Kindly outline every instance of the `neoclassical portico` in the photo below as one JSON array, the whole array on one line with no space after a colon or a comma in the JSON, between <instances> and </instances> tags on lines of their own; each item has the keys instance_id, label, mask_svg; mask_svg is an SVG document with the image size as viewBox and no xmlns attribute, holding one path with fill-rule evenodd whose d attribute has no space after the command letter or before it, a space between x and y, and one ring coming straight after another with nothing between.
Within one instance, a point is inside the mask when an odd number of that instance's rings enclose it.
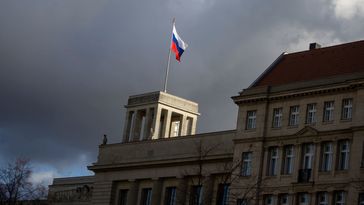
<instances>
[{"instance_id":1,"label":"neoclassical portico","mask_svg":"<svg viewBox=\"0 0 364 205\"><path fill-rule=\"evenodd\" d=\"M125 106L127 109L122 142L140 141L142 140L166 138L189 135L195 135L198 112L198 104L194 102L160 91L138 95L130 96L127 105Z\"/></svg>"}]
</instances>

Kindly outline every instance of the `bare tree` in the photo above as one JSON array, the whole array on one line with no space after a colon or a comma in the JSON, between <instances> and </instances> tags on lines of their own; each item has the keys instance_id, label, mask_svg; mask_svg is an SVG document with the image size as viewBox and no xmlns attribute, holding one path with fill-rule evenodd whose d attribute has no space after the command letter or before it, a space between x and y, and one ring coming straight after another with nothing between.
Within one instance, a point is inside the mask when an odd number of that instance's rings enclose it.
<instances>
[{"instance_id":1,"label":"bare tree","mask_svg":"<svg viewBox=\"0 0 364 205\"><path fill-rule=\"evenodd\" d=\"M18 204L21 200L35 200L45 198L46 192L46 188L41 185L33 185L30 181L30 179L32 172L30 165L29 160L25 159L18 159L13 163L9 163L7 166L0 168L0 205L14 205Z\"/></svg>"},{"instance_id":2,"label":"bare tree","mask_svg":"<svg viewBox=\"0 0 364 205\"><path fill-rule=\"evenodd\" d=\"M183 175L188 177L190 187L184 190L184 196L188 196L189 204L211 204L212 197L212 190L209 191L204 189L212 189L213 184L208 184L210 183L206 176L214 176L214 180L220 184L225 185L229 185L229 199L225 202L229 204L235 204L238 200L242 204L249 204L256 200L258 187L258 182L255 177L252 177L250 181L245 180L244 184L240 185L239 181L241 178L242 159L238 159L234 161L230 161L217 165L216 169L212 171L211 166L207 169L208 160L210 155L219 148L220 144L215 144L207 143L210 145L205 145L202 140L201 140L196 143L196 152L198 156L197 162L194 170L184 170ZM205 194L205 192L201 198L201 194L206 191L211 194ZM204 190L199 190L203 187ZM236 186L231 186L233 184Z\"/></svg>"}]
</instances>

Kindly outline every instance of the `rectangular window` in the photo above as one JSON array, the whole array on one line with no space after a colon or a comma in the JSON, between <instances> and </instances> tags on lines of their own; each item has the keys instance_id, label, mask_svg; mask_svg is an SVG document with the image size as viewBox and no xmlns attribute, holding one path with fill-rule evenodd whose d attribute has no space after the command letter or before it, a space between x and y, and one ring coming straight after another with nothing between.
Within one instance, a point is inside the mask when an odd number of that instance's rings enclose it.
<instances>
[{"instance_id":1,"label":"rectangular window","mask_svg":"<svg viewBox=\"0 0 364 205\"><path fill-rule=\"evenodd\" d=\"M273 195L265 195L264 198L264 205L274 205L274 199Z\"/></svg>"},{"instance_id":2,"label":"rectangular window","mask_svg":"<svg viewBox=\"0 0 364 205\"><path fill-rule=\"evenodd\" d=\"M298 196L298 205L309 205L310 201L310 197L308 193L299 193Z\"/></svg>"},{"instance_id":3,"label":"rectangular window","mask_svg":"<svg viewBox=\"0 0 364 205\"><path fill-rule=\"evenodd\" d=\"M293 171L294 149L293 145L286 145L285 147L284 145L284 150L283 167L283 172L281 172L285 175L291 175Z\"/></svg>"},{"instance_id":4,"label":"rectangular window","mask_svg":"<svg viewBox=\"0 0 364 205\"><path fill-rule=\"evenodd\" d=\"M324 106L323 121L326 122L330 122L334 120L334 101L327 101L329 102L324 102Z\"/></svg>"},{"instance_id":5,"label":"rectangular window","mask_svg":"<svg viewBox=\"0 0 364 205\"><path fill-rule=\"evenodd\" d=\"M333 147L332 142L323 142L321 148L321 171L327 172L332 170L333 152Z\"/></svg>"},{"instance_id":6,"label":"rectangular window","mask_svg":"<svg viewBox=\"0 0 364 205\"><path fill-rule=\"evenodd\" d=\"M190 205L202 205L203 199L202 190L203 192L203 187L200 185L194 185L196 186L192 186L192 188L190 200Z\"/></svg>"},{"instance_id":7,"label":"rectangular window","mask_svg":"<svg viewBox=\"0 0 364 205\"><path fill-rule=\"evenodd\" d=\"M311 103L313 104L308 104L307 107L306 120L306 124L312 124L316 123L316 103Z\"/></svg>"},{"instance_id":8,"label":"rectangular window","mask_svg":"<svg viewBox=\"0 0 364 205\"><path fill-rule=\"evenodd\" d=\"M282 124L282 108L277 108L273 109L273 120L272 127L275 128L280 128Z\"/></svg>"},{"instance_id":9,"label":"rectangular window","mask_svg":"<svg viewBox=\"0 0 364 205\"><path fill-rule=\"evenodd\" d=\"M229 184L219 184L218 188L217 197L217 201L216 205L228 205L229 201L229 197L228 199L229 193Z\"/></svg>"},{"instance_id":10,"label":"rectangular window","mask_svg":"<svg viewBox=\"0 0 364 205\"><path fill-rule=\"evenodd\" d=\"M119 189L119 194L118 205L126 205L127 203L127 198L128 190L126 189L121 189L120 191Z\"/></svg>"},{"instance_id":11,"label":"rectangular window","mask_svg":"<svg viewBox=\"0 0 364 205\"><path fill-rule=\"evenodd\" d=\"M289 126L297 126L299 123L299 107L297 104L296 106L292 106L290 107L289 122Z\"/></svg>"},{"instance_id":12,"label":"rectangular window","mask_svg":"<svg viewBox=\"0 0 364 205\"><path fill-rule=\"evenodd\" d=\"M144 188L142 189L141 198L141 205L151 205L152 191L152 189L150 188Z\"/></svg>"},{"instance_id":13,"label":"rectangular window","mask_svg":"<svg viewBox=\"0 0 364 205\"><path fill-rule=\"evenodd\" d=\"M303 153L302 168L305 169L312 169L313 162L314 156L314 145L311 143L306 143L308 144L303 144Z\"/></svg>"},{"instance_id":14,"label":"rectangular window","mask_svg":"<svg viewBox=\"0 0 364 205\"><path fill-rule=\"evenodd\" d=\"M352 119L352 106L353 102L352 98L346 98L348 99L343 99L342 104L342 117L341 117L343 120L347 120Z\"/></svg>"},{"instance_id":15,"label":"rectangular window","mask_svg":"<svg viewBox=\"0 0 364 205\"><path fill-rule=\"evenodd\" d=\"M269 151L268 173L269 176L276 176L277 174L277 168L279 156L278 151L278 147L271 147L270 146Z\"/></svg>"},{"instance_id":16,"label":"rectangular window","mask_svg":"<svg viewBox=\"0 0 364 205\"><path fill-rule=\"evenodd\" d=\"M337 205L345 205L346 203L346 193L343 191L337 191L336 193L335 191L334 204Z\"/></svg>"},{"instance_id":17,"label":"rectangular window","mask_svg":"<svg viewBox=\"0 0 364 205\"><path fill-rule=\"evenodd\" d=\"M360 193L359 196L359 198L358 205L364 205L364 193Z\"/></svg>"},{"instance_id":18,"label":"rectangular window","mask_svg":"<svg viewBox=\"0 0 364 205\"><path fill-rule=\"evenodd\" d=\"M167 205L175 205L176 203L176 187L167 187L165 193L165 197L164 204Z\"/></svg>"},{"instance_id":19,"label":"rectangular window","mask_svg":"<svg viewBox=\"0 0 364 205\"><path fill-rule=\"evenodd\" d=\"M287 194L280 194L279 197L279 204L277 205L289 205L290 203L289 199L289 195Z\"/></svg>"},{"instance_id":20,"label":"rectangular window","mask_svg":"<svg viewBox=\"0 0 364 205\"><path fill-rule=\"evenodd\" d=\"M247 111L247 116L246 129L255 129L256 127L256 112L255 110L253 111Z\"/></svg>"},{"instance_id":21,"label":"rectangular window","mask_svg":"<svg viewBox=\"0 0 364 205\"><path fill-rule=\"evenodd\" d=\"M251 176L252 162L252 152L243 152L242 156L242 160L241 175L244 176Z\"/></svg>"},{"instance_id":22,"label":"rectangular window","mask_svg":"<svg viewBox=\"0 0 364 205\"><path fill-rule=\"evenodd\" d=\"M338 166L338 170L347 170L349 167L349 161L350 147L349 140L342 140L338 142L339 156Z\"/></svg>"},{"instance_id":23,"label":"rectangular window","mask_svg":"<svg viewBox=\"0 0 364 205\"><path fill-rule=\"evenodd\" d=\"M328 198L328 193L326 192L318 192L317 197L317 205L329 205Z\"/></svg>"}]
</instances>

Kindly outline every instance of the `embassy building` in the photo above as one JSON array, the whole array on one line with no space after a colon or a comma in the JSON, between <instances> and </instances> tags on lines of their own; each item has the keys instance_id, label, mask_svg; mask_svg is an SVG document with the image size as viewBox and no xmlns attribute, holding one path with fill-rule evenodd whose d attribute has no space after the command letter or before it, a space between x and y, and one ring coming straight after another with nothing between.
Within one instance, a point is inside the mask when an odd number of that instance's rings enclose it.
<instances>
[{"instance_id":1,"label":"embassy building","mask_svg":"<svg viewBox=\"0 0 364 205\"><path fill-rule=\"evenodd\" d=\"M49 188L49 203L56 205L76 204L119 205L358 205L364 205L364 40L322 48L316 43L310 44L310 50L288 54L283 52L250 86L231 98L239 108L236 129L211 133L195 134L197 118L199 116L197 103L163 92L153 92L129 97L126 107L126 116L123 135L120 143L100 145L98 159L87 168L94 172L94 176L63 178L57 178Z\"/></svg>"}]
</instances>

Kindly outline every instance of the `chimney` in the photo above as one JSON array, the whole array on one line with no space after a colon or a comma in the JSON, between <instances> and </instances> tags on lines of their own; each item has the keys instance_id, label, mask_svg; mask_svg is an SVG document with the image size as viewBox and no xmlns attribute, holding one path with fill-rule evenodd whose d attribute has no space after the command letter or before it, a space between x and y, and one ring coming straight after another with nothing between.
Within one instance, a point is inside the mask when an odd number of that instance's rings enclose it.
<instances>
[{"instance_id":1,"label":"chimney","mask_svg":"<svg viewBox=\"0 0 364 205\"><path fill-rule=\"evenodd\" d=\"M309 48L309 50L312 50L321 48L321 45L315 42L316 43L310 43Z\"/></svg>"}]
</instances>

